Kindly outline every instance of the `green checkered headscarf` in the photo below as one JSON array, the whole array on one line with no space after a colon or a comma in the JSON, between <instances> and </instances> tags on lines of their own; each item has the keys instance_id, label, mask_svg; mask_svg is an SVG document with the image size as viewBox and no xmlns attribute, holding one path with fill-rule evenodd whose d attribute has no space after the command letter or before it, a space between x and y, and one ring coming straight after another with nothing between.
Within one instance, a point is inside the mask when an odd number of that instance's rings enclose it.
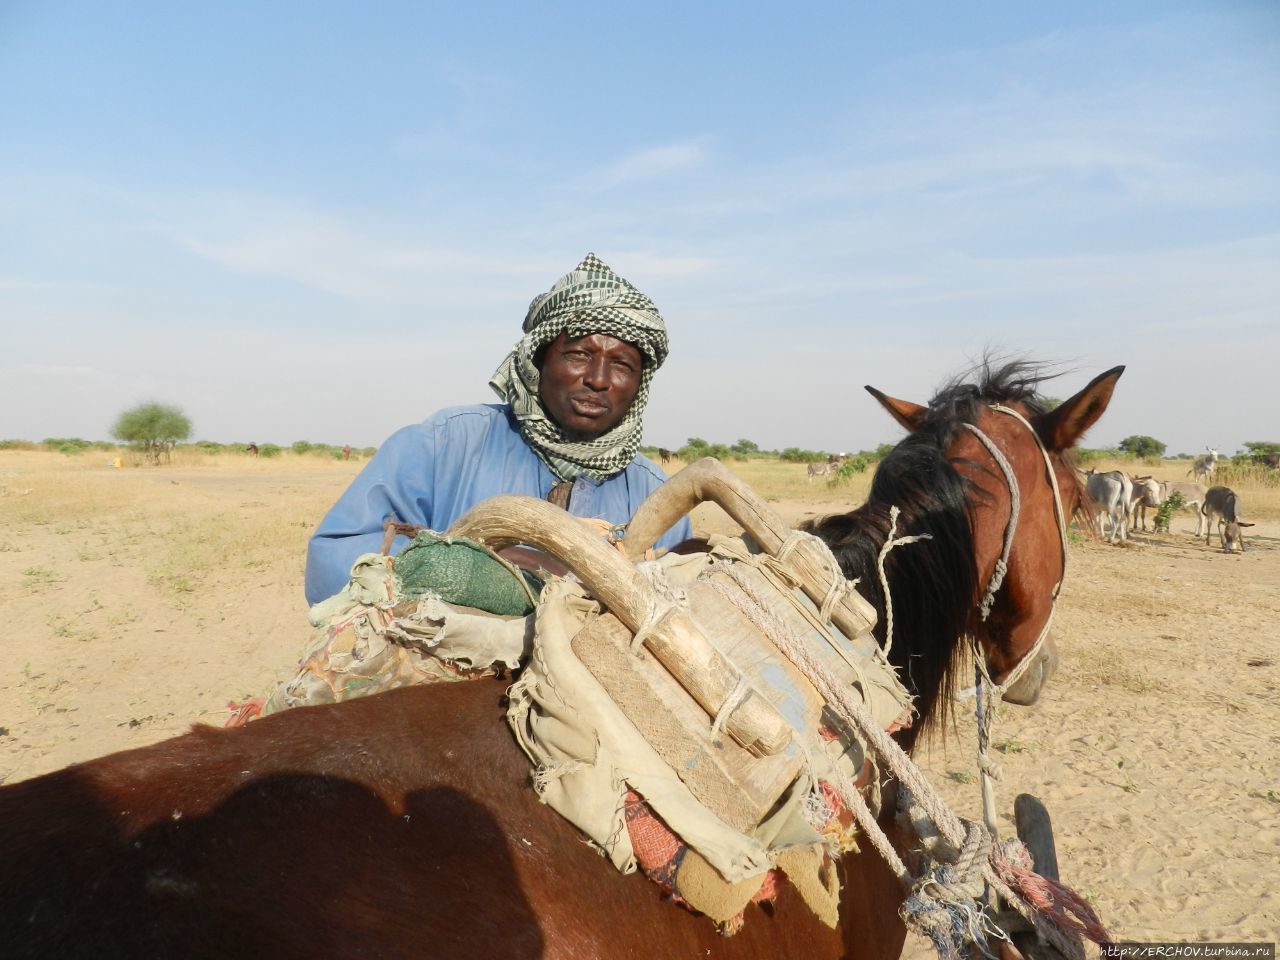
<instances>
[{"instance_id":1,"label":"green checkered headscarf","mask_svg":"<svg viewBox=\"0 0 1280 960\"><path fill-rule=\"evenodd\" d=\"M590 252L574 270L559 279L548 292L534 298L523 323L524 335L494 373L489 383L499 397L511 405L523 438L559 480L572 480L579 475L601 481L623 470L635 457L641 441L643 412L653 374L665 359L669 348L665 325L654 303ZM633 344L642 352L643 366L636 396L624 419L610 431L593 440L571 439L549 416L539 400L540 371L535 362L537 351L563 333L573 338L602 333Z\"/></svg>"}]
</instances>

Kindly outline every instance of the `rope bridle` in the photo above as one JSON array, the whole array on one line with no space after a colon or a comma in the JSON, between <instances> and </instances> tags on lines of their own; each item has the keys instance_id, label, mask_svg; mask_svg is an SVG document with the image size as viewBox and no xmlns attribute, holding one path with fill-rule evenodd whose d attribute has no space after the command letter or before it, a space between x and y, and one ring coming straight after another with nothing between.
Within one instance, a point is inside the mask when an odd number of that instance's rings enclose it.
<instances>
[{"instance_id":1,"label":"rope bridle","mask_svg":"<svg viewBox=\"0 0 1280 960\"><path fill-rule=\"evenodd\" d=\"M1008 673L1002 683L995 682L975 638L971 638L975 667L974 697L977 732L977 753L984 824L993 838L998 837L994 782L1002 777L1001 767L990 756L991 734L998 705L1005 694L1039 656L1051 630L1056 603L1066 572L1068 553L1065 517L1058 483L1049 452L1033 426L1017 411L998 403L991 403L990 410L1013 418L1024 426L1035 440L1042 457L1050 486L1060 536L1062 571L1052 589L1049 612L1033 644ZM1020 485L1008 460L988 435L975 425L966 423L964 427L974 434L991 455L1003 474L1010 492L1010 516L1005 529L1001 555L979 603L980 619L985 622L988 618L997 592L1003 584L1022 506Z\"/></svg>"},{"instance_id":2,"label":"rope bridle","mask_svg":"<svg viewBox=\"0 0 1280 960\"><path fill-rule=\"evenodd\" d=\"M1053 504L1060 537L1062 573L1052 589L1050 611L1033 645L1017 662L1001 684L996 684L975 644L974 650L979 682L983 681L996 693L1002 695L1012 686L1039 653L1049 633L1058 596L1065 577L1068 559L1068 546L1065 517L1058 482L1048 450L1032 425L1016 410L998 403L989 406L992 411L1010 416L1023 425L1031 434L1043 459L1047 476L1053 495ZM1021 511L1021 488L1008 460L990 437L974 424L965 423L964 427L976 436L991 455L1003 474L1011 494L1010 515L1005 530L1001 555L979 603L980 618L984 623L988 619L996 594L1002 585L1008 568L1008 560Z\"/></svg>"}]
</instances>

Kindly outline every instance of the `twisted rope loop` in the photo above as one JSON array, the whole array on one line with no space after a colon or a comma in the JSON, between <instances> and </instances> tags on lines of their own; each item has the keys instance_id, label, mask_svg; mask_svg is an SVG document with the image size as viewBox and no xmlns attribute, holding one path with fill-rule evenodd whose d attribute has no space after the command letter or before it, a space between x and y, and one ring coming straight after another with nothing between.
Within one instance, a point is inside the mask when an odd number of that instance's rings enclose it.
<instances>
[{"instance_id":1,"label":"twisted rope loop","mask_svg":"<svg viewBox=\"0 0 1280 960\"><path fill-rule=\"evenodd\" d=\"M930 534L911 535L894 539L900 510L895 504L890 509L890 529L877 557L877 571L883 592L886 618L885 640L882 651L887 659L892 647L893 635L893 605L885 568L885 561L890 551L896 547L933 538Z\"/></svg>"}]
</instances>

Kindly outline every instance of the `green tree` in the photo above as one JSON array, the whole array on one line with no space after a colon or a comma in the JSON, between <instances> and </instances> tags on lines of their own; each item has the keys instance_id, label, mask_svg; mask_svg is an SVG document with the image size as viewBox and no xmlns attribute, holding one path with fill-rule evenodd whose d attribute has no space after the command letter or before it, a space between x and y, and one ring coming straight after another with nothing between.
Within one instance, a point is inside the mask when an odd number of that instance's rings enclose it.
<instances>
[{"instance_id":1,"label":"green tree","mask_svg":"<svg viewBox=\"0 0 1280 960\"><path fill-rule=\"evenodd\" d=\"M177 441L188 439L192 429L191 421L176 407L152 402L139 405L121 414L112 429L112 436L131 445L142 452L153 463L159 464L161 456L167 456Z\"/></svg>"},{"instance_id":2,"label":"green tree","mask_svg":"<svg viewBox=\"0 0 1280 960\"><path fill-rule=\"evenodd\" d=\"M755 442L748 439L739 439L732 447L733 452L744 458L759 453L759 446Z\"/></svg>"},{"instance_id":3,"label":"green tree","mask_svg":"<svg viewBox=\"0 0 1280 960\"><path fill-rule=\"evenodd\" d=\"M1165 444L1149 436L1139 435L1135 435L1124 438L1118 445L1119 449L1139 459L1155 459L1162 456L1166 448Z\"/></svg>"},{"instance_id":4,"label":"green tree","mask_svg":"<svg viewBox=\"0 0 1280 960\"><path fill-rule=\"evenodd\" d=\"M698 437L689 437L685 445L676 451L677 455L688 464L700 459L712 455L710 451L711 446L705 439Z\"/></svg>"}]
</instances>

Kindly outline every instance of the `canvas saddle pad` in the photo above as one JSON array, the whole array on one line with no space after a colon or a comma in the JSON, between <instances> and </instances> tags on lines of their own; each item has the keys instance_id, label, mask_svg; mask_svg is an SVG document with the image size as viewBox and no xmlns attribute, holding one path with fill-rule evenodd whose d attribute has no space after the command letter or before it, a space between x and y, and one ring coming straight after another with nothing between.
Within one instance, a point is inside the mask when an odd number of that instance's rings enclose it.
<instances>
[{"instance_id":1,"label":"canvas saddle pad","mask_svg":"<svg viewBox=\"0 0 1280 960\"><path fill-rule=\"evenodd\" d=\"M576 825L625 873L637 868L637 854L625 822L626 794L636 793L708 869L697 872L697 886L748 899L766 875L783 861L806 875L801 884L834 896L831 860L854 843L851 829L831 829L841 813L832 802L831 783L870 783L873 809L877 801L867 751L853 730L819 697L802 670L781 653L771 637L785 634L802 645L811 661L856 691L884 730L909 720L910 700L885 660L839 636L769 558L752 554L740 539L719 539L706 554L667 557L639 565L660 597L686 612L740 673L742 683L788 721L793 736L783 749L762 758L734 742L630 632L574 580L551 580L545 587L537 610L530 656L510 693L509 719L518 741L534 765L534 784L542 799ZM835 914L814 907L824 919Z\"/></svg>"}]
</instances>

